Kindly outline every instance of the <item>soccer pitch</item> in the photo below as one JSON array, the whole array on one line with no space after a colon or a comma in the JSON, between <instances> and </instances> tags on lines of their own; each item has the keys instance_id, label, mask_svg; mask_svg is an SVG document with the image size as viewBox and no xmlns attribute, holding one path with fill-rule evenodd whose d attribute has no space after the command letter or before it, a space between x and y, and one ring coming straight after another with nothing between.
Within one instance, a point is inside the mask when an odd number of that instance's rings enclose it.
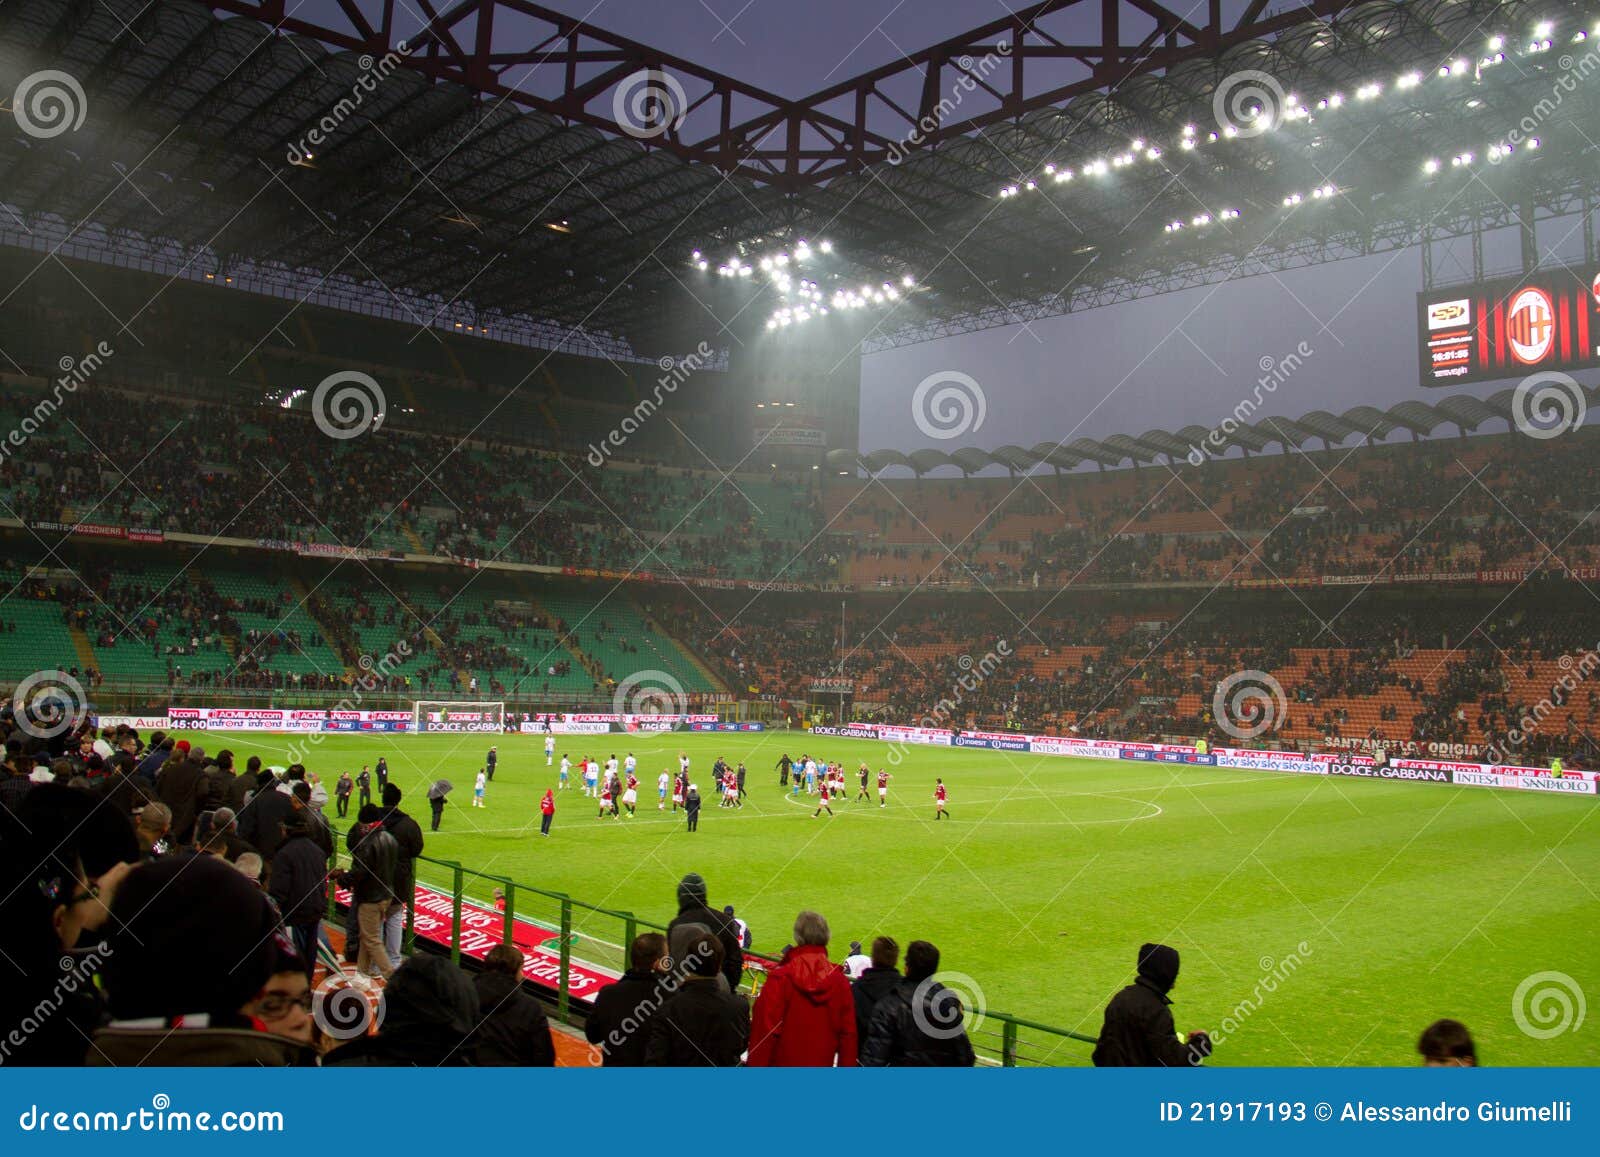
<instances>
[{"instance_id":1,"label":"soccer pitch","mask_svg":"<svg viewBox=\"0 0 1600 1157\"><path fill-rule=\"evenodd\" d=\"M558 781L537 736L436 735L418 736L209 734L203 745L281 766L295 743L326 785L383 755L427 837L427 854L664 924L674 914L676 881L689 870L705 876L713 905L733 904L752 929L755 950L776 954L788 941L795 912L809 906L828 917L836 960L854 938L932 939L942 950L944 969L972 978L990 1009L1094 1035L1107 998L1130 979L1139 943L1164 940L1183 953L1174 1011L1179 1030L1207 1029L1220 1037L1214 1065L1414 1065L1417 1034L1438 1016L1466 1022L1485 1065L1600 1065L1600 1023L1579 1020L1586 995L1600 992L1600 823L1592 800L1462 787L1361 781L957 749L909 748L895 767L886 743L774 733L557 736L556 756L639 757L639 817L601 820L576 779L559 800L551 838L538 836L538 798ZM804 752L845 762L850 790L833 817L812 818L815 802L779 791L775 760ZM685 750L705 800L698 833L656 807L656 778ZM717 755L748 766L744 809L719 810L708 772ZM855 801L857 764L893 771L888 808ZM588 920L576 954L615 967L618 958L592 939L617 940L618 921ZM490 743L499 745L499 766L484 809L470 807L474 776ZM427 785L443 776L455 784L440 833L428 833ZM951 819L934 823L934 777L948 785ZM1051 1063L1088 1064L1089 1046L1067 1041ZM448 886L449 872L424 864L423 881ZM544 920L552 914L525 897L517 910ZM469 881L469 894L487 895L489 885ZM1547 994L1565 992L1567 1016Z\"/></svg>"}]
</instances>

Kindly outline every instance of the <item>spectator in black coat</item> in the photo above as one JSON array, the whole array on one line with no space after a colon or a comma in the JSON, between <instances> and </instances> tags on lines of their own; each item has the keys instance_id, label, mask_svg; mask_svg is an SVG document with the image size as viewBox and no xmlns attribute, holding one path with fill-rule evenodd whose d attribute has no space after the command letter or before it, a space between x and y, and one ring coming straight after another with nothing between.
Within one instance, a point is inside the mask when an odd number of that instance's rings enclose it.
<instances>
[{"instance_id":1,"label":"spectator in black coat","mask_svg":"<svg viewBox=\"0 0 1600 1157\"><path fill-rule=\"evenodd\" d=\"M175 753L175 757L164 765L158 773L156 783L157 798L170 809L172 817L171 834L177 844L186 845L192 842L194 825L204 787L202 764L189 752L186 744L180 744Z\"/></svg>"},{"instance_id":2,"label":"spectator in black coat","mask_svg":"<svg viewBox=\"0 0 1600 1157\"><path fill-rule=\"evenodd\" d=\"M899 955L898 945L892 938L881 936L873 940L870 966L852 983L856 1012L858 1040L864 1044L867 1038L873 1011L877 1004L901 982L902 977L897 967Z\"/></svg>"},{"instance_id":3,"label":"spectator in black coat","mask_svg":"<svg viewBox=\"0 0 1600 1157\"><path fill-rule=\"evenodd\" d=\"M939 967L940 953L932 943L918 940L907 945L904 978L874 1007L867 1038L858 1057L862 1066L927 1067L969 1067L975 1065L975 1054L964 1027L964 1009L957 995L933 979Z\"/></svg>"},{"instance_id":4,"label":"spectator in black coat","mask_svg":"<svg viewBox=\"0 0 1600 1157\"><path fill-rule=\"evenodd\" d=\"M285 838L273 859L268 890L280 909L284 925L293 938L297 953L305 963L309 980L313 977L318 947L318 930L328 902L326 882L329 855L307 828L308 811L294 814L285 823Z\"/></svg>"},{"instance_id":5,"label":"spectator in black coat","mask_svg":"<svg viewBox=\"0 0 1600 1157\"><path fill-rule=\"evenodd\" d=\"M415 898L416 861L423 853L425 844L422 829L415 819L399 808L404 794L398 785L389 782L382 790L383 826L395 837L399 851L395 892L403 908L385 922L385 946L394 960L400 959L406 910L414 906Z\"/></svg>"},{"instance_id":6,"label":"spectator in black coat","mask_svg":"<svg viewBox=\"0 0 1600 1157\"><path fill-rule=\"evenodd\" d=\"M491 949L483 959L483 969L474 979L478 1000L478 1018L473 1034L473 1062L480 1066L552 1067L555 1063L555 1050L547 1017L539 1001L522 988L523 952L513 945L502 943Z\"/></svg>"},{"instance_id":7,"label":"spectator in black coat","mask_svg":"<svg viewBox=\"0 0 1600 1157\"><path fill-rule=\"evenodd\" d=\"M726 980L729 991L737 992L743 973L743 953L736 927L728 916L707 906L707 885L698 873L690 872L683 877L677 891L679 910L677 916L668 925L668 937L681 925L693 923L703 925L715 934L722 946L721 971Z\"/></svg>"},{"instance_id":8,"label":"spectator in black coat","mask_svg":"<svg viewBox=\"0 0 1600 1157\"><path fill-rule=\"evenodd\" d=\"M662 933L648 932L637 936L631 947L630 968L618 981L601 989L585 1022L585 1034L588 1041L600 1048L603 1065L607 1067L636 1067L644 1064L649 1035L650 1020L670 994L666 986L667 939Z\"/></svg>"},{"instance_id":9,"label":"spectator in black coat","mask_svg":"<svg viewBox=\"0 0 1600 1157\"><path fill-rule=\"evenodd\" d=\"M719 980L723 964L723 947L720 939L707 926L684 922L669 941L688 968L677 988L651 1020L645 1060L649 1066L692 1067L736 1067L749 1042L750 1015L748 1002L743 996L725 990Z\"/></svg>"},{"instance_id":10,"label":"spectator in black coat","mask_svg":"<svg viewBox=\"0 0 1600 1157\"><path fill-rule=\"evenodd\" d=\"M238 818L238 825L241 836L258 850L264 861L269 862L283 839L283 822L294 810L294 800L289 792L280 790L271 770L263 770L258 774L256 790Z\"/></svg>"},{"instance_id":11,"label":"spectator in black coat","mask_svg":"<svg viewBox=\"0 0 1600 1157\"><path fill-rule=\"evenodd\" d=\"M1205 1032L1191 1032L1185 1041L1178 1040L1168 994L1177 981L1181 961L1177 950L1166 945L1145 943L1138 952L1137 979L1114 996L1108 1006L1099 1040L1091 1058L1097 1067L1184 1067L1198 1065L1211 1051L1211 1041Z\"/></svg>"},{"instance_id":12,"label":"spectator in black coat","mask_svg":"<svg viewBox=\"0 0 1600 1157\"><path fill-rule=\"evenodd\" d=\"M400 906L395 898L394 887L398 857L397 843L382 825L380 810L374 805L368 804L360 810L357 824L352 827L347 837L347 845L352 857L351 879L352 901L356 908L359 933L358 967L359 973L370 978L375 972L387 978L397 967L387 953L383 938L384 921Z\"/></svg>"}]
</instances>

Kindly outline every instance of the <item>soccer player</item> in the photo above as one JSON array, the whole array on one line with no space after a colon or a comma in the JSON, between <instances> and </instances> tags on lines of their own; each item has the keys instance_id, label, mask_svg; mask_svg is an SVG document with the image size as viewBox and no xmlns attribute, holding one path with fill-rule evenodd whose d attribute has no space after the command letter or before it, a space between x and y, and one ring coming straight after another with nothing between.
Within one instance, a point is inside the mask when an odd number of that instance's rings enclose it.
<instances>
[{"instance_id":1,"label":"soccer player","mask_svg":"<svg viewBox=\"0 0 1600 1157\"><path fill-rule=\"evenodd\" d=\"M790 772L793 762L786 752L777 761L776 766L780 773L780 787L787 787L789 784Z\"/></svg>"},{"instance_id":2,"label":"soccer player","mask_svg":"<svg viewBox=\"0 0 1600 1157\"><path fill-rule=\"evenodd\" d=\"M622 795L622 804L627 810L629 818L634 818L636 814L636 807L638 780L636 776L630 772L627 776L625 789Z\"/></svg>"},{"instance_id":3,"label":"soccer player","mask_svg":"<svg viewBox=\"0 0 1600 1157\"><path fill-rule=\"evenodd\" d=\"M586 789L586 795L593 797L598 794L599 771L599 763L586 755L584 761Z\"/></svg>"},{"instance_id":4,"label":"soccer player","mask_svg":"<svg viewBox=\"0 0 1600 1157\"><path fill-rule=\"evenodd\" d=\"M476 808L481 808L485 806L484 799L487 776L487 768L480 768L475 780L473 801L472 806Z\"/></svg>"},{"instance_id":5,"label":"soccer player","mask_svg":"<svg viewBox=\"0 0 1600 1157\"><path fill-rule=\"evenodd\" d=\"M571 766L570 758L567 754L563 753L560 765L559 778L559 789L564 791L569 789L569 777Z\"/></svg>"},{"instance_id":6,"label":"soccer player","mask_svg":"<svg viewBox=\"0 0 1600 1157\"><path fill-rule=\"evenodd\" d=\"M663 769L658 778L658 810L665 810L670 776L667 770ZM676 797L673 804L676 811Z\"/></svg>"},{"instance_id":7,"label":"soccer player","mask_svg":"<svg viewBox=\"0 0 1600 1157\"><path fill-rule=\"evenodd\" d=\"M809 795L815 794L817 785L818 770L816 762L808 758L805 770L806 794Z\"/></svg>"},{"instance_id":8,"label":"soccer player","mask_svg":"<svg viewBox=\"0 0 1600 1157\"><path fill-rule=\"evenodd\" d=\"M739 797L739 788L736 773L730 769L725 773L724 782L724 800L728 806L742 808L743 804Z\"/></svg>"},{"instance_id":9,"label":"soccer player","mask_svg":"<svg viewBox=\"0 0 1600 1157\"><path fill-rule=\"evenodd\" d=\"M880 807L886 807L886 799L889 781L894 777L885 770L880 769L877 774L877 788L880 801Z\"/></svg>"},{"instance_id":10,"label":"soccer player","mask_svg":"<svg viewBox=\"0 0 1600 1157\"><path fill-rule=\"evenodd\" d=\"M613 752L606 762L604 774L607 785L615 789L619 783L617 758Z\"/></svg>"},{"instance_id":11,"label":"soccer player","mask_svg":"<svg viewBox=\"0 0 1600 1157\"><path fill-rule=\"evenodd\" d=\"M819 804L812 818L818 818L822 811L826 810L831 818L834 814L831 809L829 789L825 782L820 788Z\"/></svg>"},{"instance_id":12,"label":"soccer player","mask_svg":"<svg viewBox=\"0 0 1600 1157\"><path fill-rule=\"evenodd\" d=\"M547 767L552 765L556 745L554 735L547 732L544 739L544 750L546 757Z\"/></svg>"},{"instance_id":13,"label":"soccer player","mask_svg":"<svg viewBox=\"0 0 1600 1157\"><path fill-rule=\"evenodd\" d=\"M686 752L680 752L678 759L680 767L680 774L687 779L690 768L690 759Z\"/></svg>"},{"instance_id":14,"label":"soccer player","mask_svg":"<svg viewBox=\"0 0 1600 1157\"><path fill-rule=\"evenodd\" d=\"M741 799L747 796L746 784L747 770L743 761L740 761L735 772L735 780L737 788L737 796Z\"/></svg>"},{"instance_id":15,"label":"soccer player","mask_svg":"<svg viewBox=\"0 0 1600 1157\"><path fill-rule=\"evenodd\" d=\"M672 809L674 813L685 804L688 783L686 777L681 774L673 778L673 786Z\"/></svg>"},{"instance_id":16,"label":"soccer player","mask_svg":"<svg viewBox=\"0 0 1600 1157\"><path fill-rule=\"evenodd\" d=\"M616 819L616 812L613 803L609 781L600 788L598 818L603 818L609 813Z\"/></svg>"},{"instance_id":17,"label":"soccer player","mask_svg":"<svg viewBox=\"0 0 1600 1157\"><path fill-rule=\"evenodd\" d=\"M948 817L947 808L947 790L940 777L936 781L936 789L934 795L936 806L936 820Z\"/></svg>"},{"instance_id":18,"label":"soccer player","mask_svg":"<svg viewBox=\"0 0 1600 1157\"><path fill-rule=\"evenodd\" d=\"M491 746L486 756L486 764L487 778L492 781L496 769L497 759L497 747Z\"/></svg>"},{"instance_id":19,"label":"soccer player","mask_svg":"<svg viewBox=\"0 0 1600 1157\"><path fill-rule=\"evenodd\" d=\"M633 753L629 752L625 758L623 766L624 773L627 775L633 775L636 770L637 762Z\"/></svg>"},{"instance_id":20,"label":"soccer player","mask_svg":"<svg viewBox=\"0 0 1600 1157\"><path fill-rule=\"evenodd\" d=\"M868 793L868 786L870 770L867 764L864 760L858 768L859 791L856 800L870 800Z\"/></svg>"}]
</instances>

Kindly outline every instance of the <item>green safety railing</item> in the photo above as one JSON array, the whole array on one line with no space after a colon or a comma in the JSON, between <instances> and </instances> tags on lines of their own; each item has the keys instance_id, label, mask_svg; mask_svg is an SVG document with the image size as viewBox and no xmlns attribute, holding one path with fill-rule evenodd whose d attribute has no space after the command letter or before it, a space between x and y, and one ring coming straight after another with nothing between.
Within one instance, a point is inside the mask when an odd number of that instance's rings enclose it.
<instances>
[{"instance_id":1,"label":"green safety railing","mask_svg":"<svg viewBox=\"0 0 1600 1157\"><path fill-rule=\"evenodd\" d=\"M625 910L588 903L565 893L518 883L512 877L469 868L460 862L423 856L416 858L418 882L450 895L451 923L448 946L453 962L460 964L464 907L469 901L491 906L491 896L474 893L468 881L482 882L478 887L499 888L504 895L503 942L512 943L516 920L547 928L558 936L559 974L556 1012L560 1022L571 1024L574 1010L570 981L575 946L584 942L609 950L614 965L590 957L588 962L624 972L630 965L630 945L641 931L666 932L666 926ZM1005 1067L1085 1064L1089 1058L1081 1045L1095 1045L1096 1037L983 1008L966 1012L968 1032L981 1063ZM415 950L415 903L407 902L404 947L408 954ZM778 964L777 959L746 951L746 957L769 967ZM329 889L329 918L336 914L333 889ZM752 972L751 992L759 988L761 972ZM338 854L329 863L337 869Z\"/></svg>"}]
</instances>

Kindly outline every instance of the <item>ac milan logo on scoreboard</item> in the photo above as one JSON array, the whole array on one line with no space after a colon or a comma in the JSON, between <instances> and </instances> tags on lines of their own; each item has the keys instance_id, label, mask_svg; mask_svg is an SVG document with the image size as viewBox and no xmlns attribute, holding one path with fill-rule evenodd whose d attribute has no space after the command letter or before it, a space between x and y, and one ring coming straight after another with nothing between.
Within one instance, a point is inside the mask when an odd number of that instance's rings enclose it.
<instances>
[{"instance_id":1,"label":"ac milan logo on scoreboard","mask_svg":"<svg viewBox=\"0 0 1600 1157\"><path fill-rule=\"evenodd\" d=\"M1539 363L1549 354L1555 338L1555 321L1553 304L1549 295L1542 289L1530 287L1518 291L1509 303L1507 323L1507 342L1514 357L1523 364L1532 365Z\"/></svg>"}]
</instances>

